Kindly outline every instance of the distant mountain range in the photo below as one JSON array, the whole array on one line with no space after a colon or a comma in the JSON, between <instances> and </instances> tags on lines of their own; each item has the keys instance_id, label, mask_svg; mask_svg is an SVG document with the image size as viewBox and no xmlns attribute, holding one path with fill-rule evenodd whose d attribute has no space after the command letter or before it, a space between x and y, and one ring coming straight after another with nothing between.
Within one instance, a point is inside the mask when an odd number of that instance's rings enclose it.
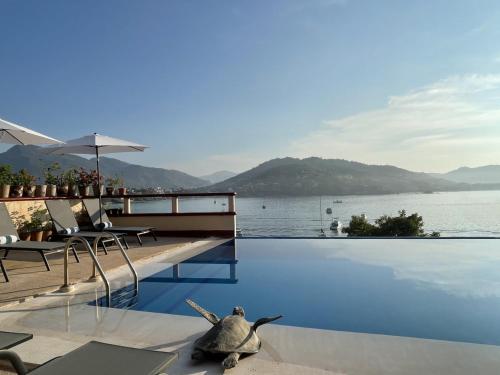
<instances>
[{"instance_id":1,"label":"distant mountain range","mask_svg":"<svg viewBox=\"0 0 500 375\"><path fill-rule=\"evenodd\" d=\"M138 188L157 187L168 189L180 189L197 192L218 192L235 191L240 196L288 196L335 195L390 194L395 193L482 190L500 189L500 166L495 165L475 168L464 167L444 174L430 174L414 172L388 165L371 165L338 159L323 159L315 157L300 159L290 157L270 160L240 174L227 171L221 171L199 178L179 171L141 166L106 157L101 157L101 169L104 176L119 176L124 178L126 186ZM63 170L82 167L86 169L95 169L95 160L73 155L44 155L37 146L15 146L0 155L0 164L11 164L14 170L25 168L37 177L43 177L43 171L54 162L58 162Z\"/></svg>"},{"instance_id":2,"label":"distant mountain range","mask_svg":"<svg viewBox=\"0 0 500 375\"><path fill-rule=\"evenodd\" d=\"M208 185L210 182L201 179L179 171L148 167L132 164L108 157L100 157L100 163L102 174L107 177L113 176L119 176L123 178L126 186L137 188L160 187L168 189L194 188ZM46 155L42 153L40 147L34 146L14 146L5 152L0 154L0 164L10 164L14 171L24 168L37 177L42 178L44 170L53 163L56 162L60 164L62 170L82 167L89 170L95 169L95 159L88 159L74 155Z\"/></svg>"},{"instance_id":3,"label":"distant mountain range","mask_svg":"<svg viewBox=\"0 0 500 375\"><path fill-rule=\"evenodd\" d=\"M198 177L200 178L200 179L208 181L212 184L218 183L228 179L237 175L238 174L230 171L222 170L224 171L218 171L208 175Z\"/></svg>"},{"instance_id":4,"label":"distant mountain range","mask_svg":"<svg viewBox=\"0 0 500 375\"><path fill-rule=\"evenodd\" d=\"M219 183L197 190L210 191L235 191L241 196L288 196L385 194L415 192L424 192L496 189L500 188L500 184L495 185L487 184L471 184L453 181L423 173L418 173L387 165L369 165L356 162L337 159L324 159L314 157L303 159L289 158L273 159L245 172Z\"/></svg>"},{"instance_id":5,"label":"distant mountain range","mask_svg":"<svg viewBox=\"0 0 500 375\"><path fill-rule=\"evenodd\" d=\"M439 177L454 182L474 184L476 183L489 184L496 184L500 183L500 165L487 165L489 166L475 167L477 168L462 167L444 174L433 174L433 176Z\"/></svg>"}]
</instances>

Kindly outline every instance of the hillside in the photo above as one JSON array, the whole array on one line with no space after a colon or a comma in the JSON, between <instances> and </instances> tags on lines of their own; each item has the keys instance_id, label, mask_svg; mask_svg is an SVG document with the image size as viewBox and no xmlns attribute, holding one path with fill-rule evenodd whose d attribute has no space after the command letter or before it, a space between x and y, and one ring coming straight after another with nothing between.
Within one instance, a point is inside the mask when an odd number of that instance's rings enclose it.
<instances>
[{"instance_id":1,"label":"hillside","mask_svg":"<svg viewBox=\"0 0 500 375\"><path fill-rule=\"evenodd\" d=\"M487 165L489 166L475 167L477 168L462 167L444 174L438 175L439 177L450 181L462 183L472 183L470 184L479 183L489 184L492 183L500 183L500 165Z\"/></svg>"},{"instance_id":2,"label":"hillside","mask_svg":"<svg viewBox=\"0 0 500 375\"><path fill-rule=\"evenodd\" d=\"M117 175L124 178L126 186L135 188L160 187L169 189L188 188L194 188L207 185L207 181L198 178L176 170L171 170L141 166L132 164L108 157L101 157L100 160L101 171L104 176L113 176ZM42 177L45 168L55 162L59 163L62 170L73 168L95 169L95 159L88 159L74 155L46 155L41 152L39 147L33 146L14 146L5 152L0 154L0 164L10 164L15 171L24 168L37 177Z\"/></svg>"},{"instance_id":3,"label":"hillside","mask_svg":"<svg viewBox=\"0 0 500 375\"><path fill-rule=\"evenodd\" d=\"M238 174L230 171L222 170L224 171L218 171L208 175L200 176L199 178L203 180L205 180L211 183L212 184L218 183L233 177L237 175Z\"/></svg>"},{"instance_id":4,"label":"hillside","mask_svg":"<svg viewBox=\"0 0 500 375\"><path fill-rule=\"evenodd\" d=\"M336 159L309 158L305 159L283 158L268 161L248 171L227 180L199 190L208 191L235 191L241 196L290 196L323 195L378 194L464 190L472 190L471 185L457 183L433 177L423 173L416 173L392 166L368 165L356 162Z\"/></svg>"}]
</instances>

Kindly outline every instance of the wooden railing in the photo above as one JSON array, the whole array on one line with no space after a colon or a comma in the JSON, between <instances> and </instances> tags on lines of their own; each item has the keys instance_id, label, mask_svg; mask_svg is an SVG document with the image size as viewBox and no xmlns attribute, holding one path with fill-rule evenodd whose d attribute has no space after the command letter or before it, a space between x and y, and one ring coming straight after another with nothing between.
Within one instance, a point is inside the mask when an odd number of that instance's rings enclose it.
<instances>
[{"instance_id":1,"label":"wooden railing","mask_svg":"<svg viewBox=\"0 0 500 375\"><path fill-rule=\"evenodd\" d=\"M110 218L114 225L121 226L149 226L157 228L157 234L184 236L212 236L216 235L227 236L234 236L236 229L236 194L232 192L223 193L180 193L146 194L106 195L102 196L104 203L114 200L119 205L123 205L118 213L110 212ZM82 206L80 200L86 198L97 198L95 197L70 196L68 197L26 197L0 198L0 202L6 202L8 209L29 220L33 207L40 208L46 207L43 201L61 199L70 200L78 213ZM209 198L221 197L228 200L223 203L224 211L196 210L182 210L182 198ZM132 201L162 200L171 199L171 212L168 212L168 208L163 212L133 212Z\"/></svg>"},{"instance_id":2,"label":"wooden railing","mask_svg":"<svg viewBox=\"0 0 500 375\"><path fill-rule=\"evenodd\" d=\"M235 208L236 193L232 192L228 192L224 193L172 193L150 194L136 194L114 195L103 195L102 199L123 199L123 214L133 214L131 202L134 200L146 200L151 198L160 200L167 198L171 200L171 214L177 214L181 213L179 205L179 198L226 197L227 201L227 213L235 213L236 207Z\"/></svg>"}]
</instances>

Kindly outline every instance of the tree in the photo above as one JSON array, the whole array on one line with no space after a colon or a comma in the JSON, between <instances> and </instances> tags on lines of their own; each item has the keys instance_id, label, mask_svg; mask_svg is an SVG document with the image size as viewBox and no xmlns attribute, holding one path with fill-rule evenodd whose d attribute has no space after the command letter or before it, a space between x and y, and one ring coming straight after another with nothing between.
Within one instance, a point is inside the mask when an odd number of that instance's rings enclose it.
<instances>
[{"instance_id":1,"label":"tree","mask_svg":"<svg viewBox=\"0 0 500 375\"><path fill-rule=\"evenodd\" d=\"M412 236L421 237L429 236L436 237L440 236L438 232L434 232L429 235L425 233L423 228L424 226L423 218L416 213L409 216L408 217L405 210L400 210L398 216L393 217L386 215L384 215L375 220L375 224L370 224L364 216L352 216L351 221L348 227L343 228L343 232L348 234L350 236L367 236L390 237L408 237Z\"/></svg>"}]
</instances>

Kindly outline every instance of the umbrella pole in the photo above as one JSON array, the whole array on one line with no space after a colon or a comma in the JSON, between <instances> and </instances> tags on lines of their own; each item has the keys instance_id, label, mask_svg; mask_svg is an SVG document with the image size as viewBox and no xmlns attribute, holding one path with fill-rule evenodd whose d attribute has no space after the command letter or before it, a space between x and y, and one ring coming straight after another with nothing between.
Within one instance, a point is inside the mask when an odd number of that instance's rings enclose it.
<instances>
[{"instance_id":1,"label":"umbrella pole","mask_svg":"<svg viewBox=\"0 0 500 375\"><path fill-rule=\"evenodd\" d=\"M102 226L103 221L102 220L102 202L101 187L100 176L99 157L99 150L97 145L96 148L96 161L97 167L98 187L98 193L99 207L99 211L100 223Z\"/></svg>"}]
</instances>

